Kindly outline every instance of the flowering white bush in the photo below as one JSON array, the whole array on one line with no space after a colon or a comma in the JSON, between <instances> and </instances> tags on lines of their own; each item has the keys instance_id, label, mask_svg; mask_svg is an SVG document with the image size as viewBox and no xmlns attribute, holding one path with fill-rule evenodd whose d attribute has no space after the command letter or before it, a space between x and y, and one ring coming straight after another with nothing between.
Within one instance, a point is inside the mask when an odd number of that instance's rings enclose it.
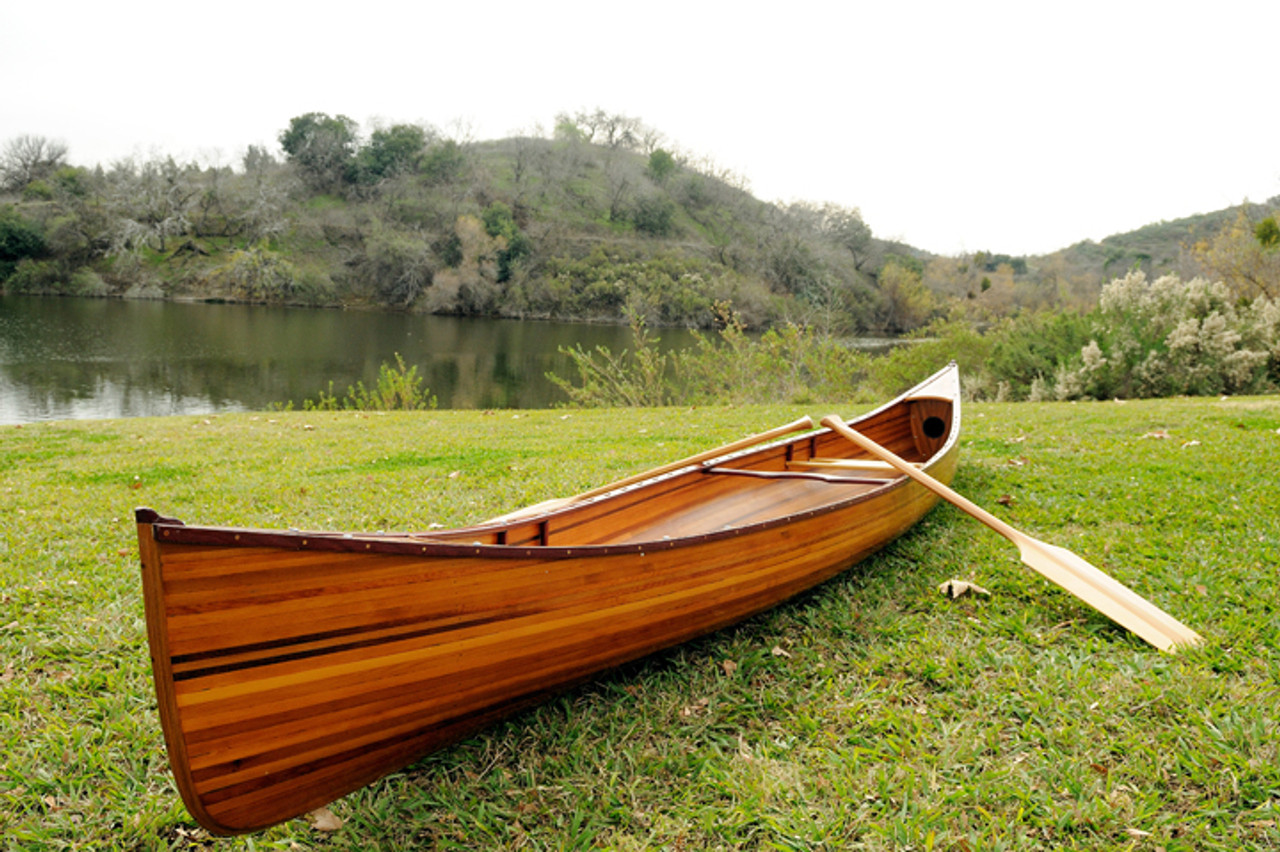
<instances>
[{"instance_id":1,"label":"flowering white bush","mask_svg":"<svg viewBox=\"0 0 1280 852\"><path fill-rule=\"evenodd\" d=\"M1280 380L1280 306L1262 295L1251 303L1237 304L1225 284L1195 278L1186 282L1171 274L1149 282L1142 271L1134 271L1104 287L1095 316L1095 336L1081 351L1079 359L1061 366L1055 378L1055 394L1062 399L1079 398L1142 397L1257 392L1274 388Z\"/></svg>"}]
</instances>

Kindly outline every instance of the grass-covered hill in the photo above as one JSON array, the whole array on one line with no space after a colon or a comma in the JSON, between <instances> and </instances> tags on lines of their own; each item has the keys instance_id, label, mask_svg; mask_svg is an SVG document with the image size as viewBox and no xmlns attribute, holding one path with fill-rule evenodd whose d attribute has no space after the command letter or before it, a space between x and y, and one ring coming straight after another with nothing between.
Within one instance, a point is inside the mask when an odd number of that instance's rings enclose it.
<instances>
[{"instance_id":1,"label":"grass-covered hill","mask_svg":"<svg viewBox=\"0 0 1280 852\"><path fill-rule=\"evenodd\" d=\"M1138 267L1153 277L1165 274L1183 274L1196 263L1189 255L1194 246L1212 239L1235 221L1242 214L1251 221L1264 218L1280 204L1280 196L1262 204L1246 203L1216 211L1150 224L1129 232L1109 236L1099 241L1082 241L1052 254L1050 258L1059 258L1070 267L1090 273L1103 280L1112 280Z\"/></svg>"}]
</instances>

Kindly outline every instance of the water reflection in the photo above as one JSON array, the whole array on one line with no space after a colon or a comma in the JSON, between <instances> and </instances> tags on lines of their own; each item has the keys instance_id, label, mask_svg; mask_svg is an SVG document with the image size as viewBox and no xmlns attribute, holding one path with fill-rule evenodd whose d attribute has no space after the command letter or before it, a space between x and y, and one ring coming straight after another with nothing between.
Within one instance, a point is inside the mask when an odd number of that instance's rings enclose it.
<instances>
[{"instance_id":1,"label":"water reflection","mask_svg":"<svg viewBox=\"0 0 1280 852\"><path fill-rule=\"evenodd\" d=\"M548 370L571 376L573 363L557 349L567 345L628 347L629 330L614 326L423 316L375 312L295 309L254 306L0 296L0 424L55 419L148 416L264 409L275 403L313 398L331 382L339 396L359 380L372 387L381 364L401 354L408 365L417 365L427 387L445 408L544 408L563 400L563 394L544 377ZM663 329L663 346L689 346L692 337L684 330Z\"/></svg>"}]
</instances>

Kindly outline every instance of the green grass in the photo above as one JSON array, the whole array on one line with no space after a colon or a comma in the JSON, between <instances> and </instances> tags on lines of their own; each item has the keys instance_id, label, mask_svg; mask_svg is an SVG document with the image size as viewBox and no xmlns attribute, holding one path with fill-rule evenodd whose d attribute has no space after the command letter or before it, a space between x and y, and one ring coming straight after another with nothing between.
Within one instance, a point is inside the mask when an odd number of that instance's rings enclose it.
<instances>
[{"instance_id":1,"label":"green grass","mask_svg":"<svg viewBox=\"0 0 1280 852\"><path fill-rule=\"evenodd\" d=\"M346 824L328 834L299 819L249 838L213 841L184 812L169 773L152 696L131 512L139 504L194 522L311 528L414 529L459 523L585 488L806 414L781 406L686 410L252 414L0 427L0 848L442 849L1280 849L1280 501L1280 398L967 406L958 490L1031 534L1076 551L1205 634L1206 645L1174 657L1158 653L1023 568L1013 547L945 505L887 550L811 593L746 623L609 674L331 805ZM973 579L993 592L989 598L945 600L935 587L952 576Z\"/></svg>"}]
</instances>

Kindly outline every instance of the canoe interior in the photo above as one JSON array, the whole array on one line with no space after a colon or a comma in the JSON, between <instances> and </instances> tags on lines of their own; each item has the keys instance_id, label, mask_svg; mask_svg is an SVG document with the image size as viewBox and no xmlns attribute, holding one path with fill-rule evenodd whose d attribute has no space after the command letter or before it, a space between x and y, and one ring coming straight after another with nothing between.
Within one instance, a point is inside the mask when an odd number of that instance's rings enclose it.
<instances>
[{"instance_id":1,"label":"canoe interior","mask_svg":"<svg viewBox=\"0 0 1280 852\"><path fill-rule=\"evenodd\" d=\"M825 429L670 473L554 511L448 531L386 535L272 531L192 526L139 509L138 526L150 647L161 719L171 762L184 803L201 824L218 834L253 831L311 810L532 703L602 671L743 619L827 579L906 532L937 500L929 491L879 464L849 442ZM955 469L960 415L955 366L852 424L866 435L947 482Z\"/></svg>"},{"instance_id":2,"label":"canoe interior","mask_svg":"<svg viewBox=\"0 0 1280 852\"><path fill-rule=\"evenodd\" d=\"M724 462L702 466L641 487L635 487L567 509L515 523L483 525L430 535L435 540L516 546L595 546L681 539L766 522L831 505L882 488L897 475L873 470L843 470L833 467L822 474L800 464L811 459L874 460L869 454L833 433L826 431L742 454ZM924 463L939 453L951 434L953 403L946 398L914 397L892 405L863 427L864 434L911 462Z\"/></svg>"}]
</instances>

